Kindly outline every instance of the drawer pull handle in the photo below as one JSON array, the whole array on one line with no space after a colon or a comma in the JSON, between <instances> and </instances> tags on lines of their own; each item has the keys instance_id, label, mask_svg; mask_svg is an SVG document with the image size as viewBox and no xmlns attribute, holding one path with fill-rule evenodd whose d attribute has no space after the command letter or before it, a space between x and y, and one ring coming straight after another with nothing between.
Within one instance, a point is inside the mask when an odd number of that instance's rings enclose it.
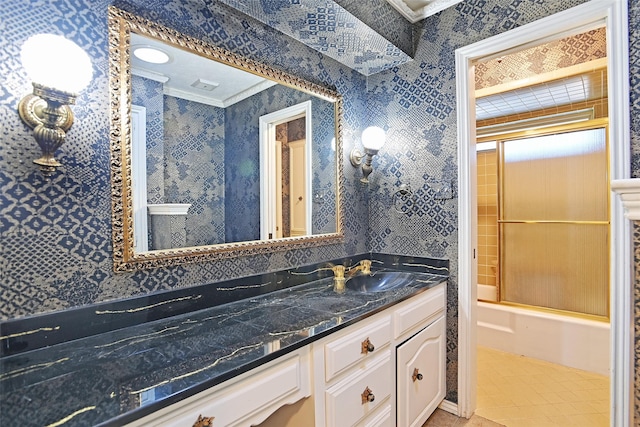
<instances>
[{"instance_id":1,"label":"drawer pull handle","mask_svg":"<svg viewBox=\"0 0 640 427\"><path fill-rule=\"evenodd\" d=\"M215 417L204 417L201 415L199 415L197 420L196 421L193 425L193 427L213 427L213 421Z\"/></svg>"},{"instance_id":2,"label":"drawer pull handle","mask_svg":"<svg viewBox=\"0 0 640 427\"><path fill-rule=\"evenodd\" d=\"M419 372L418 368L415 368L413 372L412 379L414 383L417 379L419 381L423 379L423 375L420 373Z\"/></svg>"},{"instance_id":3,"label":"drawer pull handle","mask_svg":"<svg viewBox=\"0 0 640 427\"><path fill-rule=\"evenodd\" d=\"M371 342L368 336L362 343L361 346L361 352L362 354L366 354L375 350L375 347Z\"/></svg>"},{"instance_id":4,"label":"drawer pull handle","mask_svg":"<svg viewBox=\"0 0 640 427\"><path fill-rule=\"evenodd\" d=\"M375 400L375 396L371 390L370 390L367 386L361 396L362 398L362 404L364 404L368 402L372 402Z\"/></svg>"}]
</instances>

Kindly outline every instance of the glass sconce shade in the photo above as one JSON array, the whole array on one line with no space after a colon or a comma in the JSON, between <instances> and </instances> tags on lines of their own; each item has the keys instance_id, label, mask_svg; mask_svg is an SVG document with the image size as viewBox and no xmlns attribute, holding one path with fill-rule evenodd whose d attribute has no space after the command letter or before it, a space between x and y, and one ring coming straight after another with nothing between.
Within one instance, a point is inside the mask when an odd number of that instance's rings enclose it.
<instances>
[{"instance_id":1,"label":"glass sconce shade","mask_svg":"<svg viewBox=\"0 0 640 427\"><path fill-rule=\"evenodd\" d=\"M28 38L21 48L21 61L32 82L64 92L76 94L88 86L92 77L92 68L91 61L87 53L75 43L61 36L49 34L39 34Z\"/></svg>"},{"instance_id":2,"label":"glass sconce shade","mask_svg":"<svg viewBox=\"0 0 640 427\"><path fill-rule=\"evenodd\" d=\"M350 161L353 166L357 167L361 165L363 176L360 181L365 184L369 183L368 177L373 170L372 163L373 156L376 155L385 142L386 138L385 131L381 128L376 126L372 126L365 129L362 134L362 141L364 149L364 154L357 149L354 148L350 154Z\"/></svg>"},{"instance_id":3,"label":"glass sconce shade","mask_svg":"<svg viewBox=\"0 0 640 427\"><path fill-rule=\"evenodd\" d=\"M92 66L88 54L74 43L64 37L48 34L38 34L28 39L22 47L21 54L22 63L32 81L33 92L22 99L18 106L19 115L26 124L34 130L33 134L42 151L42 156L33 162L38 164L44 176L49 176L61 165L54 157L55 151L65 142L66 132L72 125L74 117L69 105L75 104L76 94L90 83L92 75Z\"/></svg>"},{"instance_id":4,"label":"glass sconce shade","mask_svg":"<svg viewBox=\"0 0 640 427\"><path fill-rule=\"evenodd\" d=\"M384 144L386 139L385 131L381 128L376 126L372 126L365 129L362 134L362 142L365 149L379 151Z\"/></svg>"}]
</instances>

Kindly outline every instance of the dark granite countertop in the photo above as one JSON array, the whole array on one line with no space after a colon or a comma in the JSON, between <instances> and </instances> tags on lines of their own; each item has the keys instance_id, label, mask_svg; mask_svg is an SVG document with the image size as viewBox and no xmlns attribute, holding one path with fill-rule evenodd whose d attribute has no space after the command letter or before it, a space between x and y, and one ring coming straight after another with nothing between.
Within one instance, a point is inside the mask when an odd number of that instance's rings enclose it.
<instances>
[{"instance_id":1,"label":"dark granite countertop","mask_svg":"<svg viewBox=\"0 0 640 427\"><path fill-rule=\"evenodd\" d=\"M262 295L95 335L0 358L0 419L3 427L121 425L134 420L229 379L312 342L445 281L446 275L416 273L416 280L412 285L380 293L364 293L348 290L343 294L334 293L332 278L325 278Z\"/></svg>"}]
</instances>

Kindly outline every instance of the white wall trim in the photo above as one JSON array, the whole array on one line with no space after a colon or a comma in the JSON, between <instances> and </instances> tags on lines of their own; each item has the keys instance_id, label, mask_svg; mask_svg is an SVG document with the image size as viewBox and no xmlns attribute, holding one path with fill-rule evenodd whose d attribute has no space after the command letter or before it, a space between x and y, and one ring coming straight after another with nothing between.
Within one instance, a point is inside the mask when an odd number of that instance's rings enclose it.
<instances>
[{"instance_id":1,"label":"white wall trim","mask_svg":"<svg viewBox=\"0 0 640 427\"><path fill-rule=\"evenodd\" d=\"M625 216L627 219L636 221L640 219L640 179L637 178L633 179L622 179L611 181L611 189L620 196L625 212Z\"/></svg>"},{"instance_id":2,"label":"white wall trim","mask_svg":"<svg viewBox=\"0 0 640 427\"><path fill-rule=\"evenodd\" d=\"M462 1L463 0L387 0L394 8L410 22L414 23L427 17L435 14Z\"/></svg>"},{"instance_id":3,"label":"white wall trim","mask_svg":"<svg viewBox=\"0 0 640 427\"><path fill-rule=\"evenodd\" d=\"M581 5L456 50L456 72L458 120L459 205L459 228L458 277L459 299L458 388L458 408L461 416L470 417L476 408L476 301L476 263L472 256L476 248L477 231L473 224L475 220L475 129L473 60L487 57L536 41L548 39L600 24L607 24L607 43L609 75L609 138L611 150L610 163L612 181L630 177L630 152L628 30L627 2L619 0L592 0ZM633 363L632 340L633 313L632 308L632 254L630 221L624 219L622 205L619 199L612 194L611 203L611 357L612 365L611 388L611 426L626 427L633 425L632 384Z\"/></svg>"},{"instance_id":4,"label":"white wall trim","mask_svg":"<svg viewBox=\"0 0 640 427\"><path fill-rule=\"evenodd\" d=\"M445 400L442 401L438 407L440 409L446 411L455 415L458 415L458 406L457 404L445 399Z\"/></svg>"},{"instance_id":5,"label":"white wall trim","mask_svg":"<svg viewBox=\"0 0 640 427\"><path fill-rule=\"evenodd\" d=\"M137 253L148 251L148 228L147 205L146 135L146 108L138 105L132 105L131 110L132 140L132 161L131 170L133 223L134 237L134 251Z\"/></svg>"}]
</instances>

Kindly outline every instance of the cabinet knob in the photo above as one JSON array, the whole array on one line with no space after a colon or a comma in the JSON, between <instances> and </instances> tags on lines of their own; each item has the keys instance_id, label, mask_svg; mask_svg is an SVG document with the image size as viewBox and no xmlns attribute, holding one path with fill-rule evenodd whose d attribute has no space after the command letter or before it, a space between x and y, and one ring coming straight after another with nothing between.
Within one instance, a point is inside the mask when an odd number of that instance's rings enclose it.
<instances>
[{"instance_id":1,"label":"cabinet knob","mask_svg":"<svg viewBox=\"0 0 640 427\"><path fill-rule=\"evenodd\" d=\"M362 343L361 346L361 352L362 354L366 354L375 350L375 347L371 342L368 336Z\"/></svg>"},{"instance_id":2,"label":"cabinet knob","mask_svg":"<svg viewBox=\"0 0 640 427\"><path fill-rule=\"evenodd\" d=\"M215 417L204 417L201 415L199 415L197 420L196 421L193 425L193 427L213 427L213 421Z\"/></svg>"},{"instance_id":3,"label":"cabinet knob","mask_svg":"<svg viewBox=\"0 0 640 427\"><path fill-rule=\"evenodd\" d=\"M361 395L362 400L362 404L364 404L368 402L372 402L375 400L375 396L372 391L367 386L364 391Z\"/></svg>"},{"instance_id":4,"label":"cabinet knob","mask_svg":"<svg viewBox=\"0 0 640 427\"><path fill-rule=\"evenodd\" d=\"M413 372L412 379L414 383L417 379L419 381L423 379L423 375L420 373L418 368L415 368Z\"/></svg>"}]
</instances>

